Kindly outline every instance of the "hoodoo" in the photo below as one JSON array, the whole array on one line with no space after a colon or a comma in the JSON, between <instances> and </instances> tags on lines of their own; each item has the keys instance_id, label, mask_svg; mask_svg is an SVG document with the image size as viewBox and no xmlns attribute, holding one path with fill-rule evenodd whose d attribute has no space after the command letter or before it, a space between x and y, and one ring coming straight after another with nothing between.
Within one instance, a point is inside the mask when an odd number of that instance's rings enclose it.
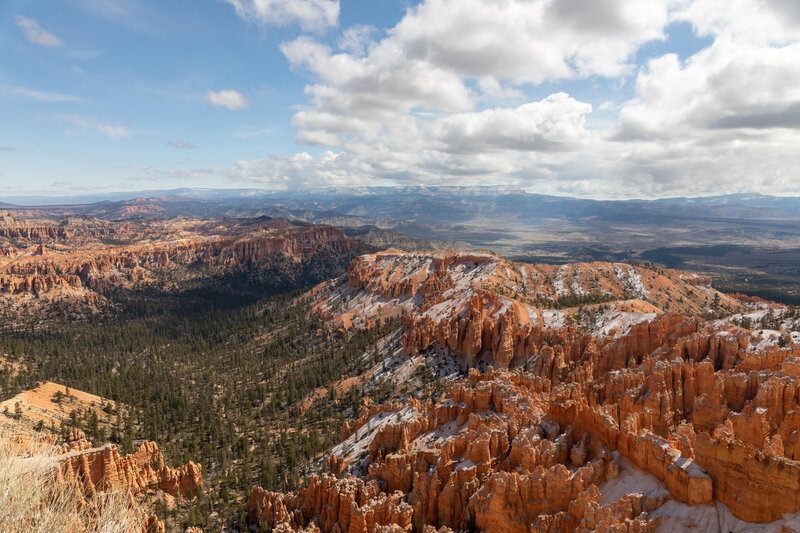
<instances>
[{"instance_id":1,"label":"hoodoo","mask_svg":"<svg viewBox=\"0 0 800 533\"><path fill-rule=\"evenodd\" d=\"M362 417L344 427L341 437L352 448L362 433L367 456L354 462L334 455L328 461L339 475L316 478L296 495L254 490L247 505L251 523L300 531L312 526L323 531L429 530L435 528L497 532L621 530L628 531L678 530L694 523L782 523L800 511L797 419L800 415L800 345L779 332L749 330L710 316L728 316L768 305L718 293L706 278L674 270L636 265L600 263L547 266L513 263L487 253L408 253L392 250L353 260L345 283L320 295L315 310L340 329L368 328L388 319L402 317L402 349L412 356L447 352L469 370L468 378L454 380L445 396L426 402L364 404Z\"/></svg>"}]
</instances>

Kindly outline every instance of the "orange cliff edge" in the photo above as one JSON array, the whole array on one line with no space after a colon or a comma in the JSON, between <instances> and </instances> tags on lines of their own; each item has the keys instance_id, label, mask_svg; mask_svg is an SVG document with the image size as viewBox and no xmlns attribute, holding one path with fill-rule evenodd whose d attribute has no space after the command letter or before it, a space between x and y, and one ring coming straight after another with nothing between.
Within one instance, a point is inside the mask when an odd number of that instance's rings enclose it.
<instances>
[{"instance_id":1,"label":"orange cliff edge","mask_svg":"<svg viewBox=\"0 0 800 533\"><path fill-rule=\"evenodd\" d=\"M106 287L126 287L137 283L152 281L154 271L179 271L190 265L198 265L209 269L268 268L276 261L287 261L293 264L311 260L316 254L328 252L354 254L366 251L367 246L332 227L295 225L286 220L268 218L249 220L225 219L214 220L194 219L183 220L110 222L89 217L74 217L61 220L22 220L7 216L0 218L0 298L10 304L36 305L41 301L64 301L95 304L102 300L99 290Z\"/></svg>"}]
</instances>

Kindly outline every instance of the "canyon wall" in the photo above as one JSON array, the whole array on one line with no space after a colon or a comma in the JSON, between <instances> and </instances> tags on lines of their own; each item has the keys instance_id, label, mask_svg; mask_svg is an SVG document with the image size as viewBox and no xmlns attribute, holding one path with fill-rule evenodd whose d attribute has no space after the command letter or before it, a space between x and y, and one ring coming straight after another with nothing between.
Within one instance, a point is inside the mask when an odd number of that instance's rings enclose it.
<instances>
[{"instance_id":1,"label":"canyon wall","mask_svg":"<svg viewBox=\"0 0 800 533\"><path fill-rule=\"evenodd\" d=\"M782 515L800 512L800 344L785 343L785 333L747 330L723 320L709 320L690 315L715 306L716 314L740 312L765 303L731 298L712 289L707 278L668 270L609 264L577 264L564 267L520 266L488 254L407 254L391 251L360 257L351 264L347 283L321 298L314 311L330 319L333 329L370 327L378 319L401 317L403 351L409 354L448 353L466 367L493 365L452 382L448 394L424 404L414 399L364 406L361 416L343 427L341 439L368 439L364 461L327 457L333 474L316 479L295 495L253 489L247 511L253 526L299 531L309 528L337 532L478 530L504 533L538 531L646 531L680 529L683 519L722 520L720 511L744 522L781 524ZM566 308L558 304L559 288L572 287L563 297ZM711 519L704 509L723 504Z\"/></svg>"}]
</instances>

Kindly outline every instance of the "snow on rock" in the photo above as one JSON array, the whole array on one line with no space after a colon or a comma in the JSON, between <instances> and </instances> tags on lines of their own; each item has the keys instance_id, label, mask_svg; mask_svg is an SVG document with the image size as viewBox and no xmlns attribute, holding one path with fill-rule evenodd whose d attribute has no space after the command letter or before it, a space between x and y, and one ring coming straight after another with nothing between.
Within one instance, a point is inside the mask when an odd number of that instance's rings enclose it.
<instances>
[{"instance_id":1,"label":"snow on rock","mask_svg":"<svg viewBox=\"0 0 800 533\"><path fill-rule=\"evenodd\" d=\"M715 531L734 533L780 533L788 531L800 531L800 513L786 514L783 518L770 523L752 523L743 521L735 517L730 511L726 505L720 502L715 502L713 506L702 505L692 506L673 500L669 500L649 515L653 517L666 516L665 520L661 522L656 530L659 533L669 533L677 531L687 531L704 532Z\"/></svg>"},{"instance_id":2,"label":"snow on rock","mask_svg":"<svg viewBox=\"0 0 800 533\"><path fill-rule=\"evenodd\" d=\"M628 461L624 459L617 450L612 453L614 462L620 466L619 477L611 479L603 483L598 487L602 495L600 504L603 505L617 501L624 495L638 493L650 498L669 497L670 493L664 484L652 475L635 469Z\"/></svg>"},{"instance_id":3,"label":"snow on rock","mask_svg":"<svg viewBox=\"0 0 800 533\"><path fill-rule=\"evenodd\" d=\"M661 506L649 513L650 517L666 517L655 530L659 533L670 533L676 531L750 533L760 532L777 533L784 531L800 531L800 512L786 515L781 519L767 524L745 522L735 517L724 503L716 502L712 505L699 505L693 506L671 499L669 491L664 484L652 475L637 470L615 450L612 454L614 462L620 466L619 477L606 481L598 487L602 495L600 505L608 504L616 501L626 494L640 494L649 498L668 498Z\"/></svg>"},{"instance_id":4,"label":"snow on rock","mask_svg":"<svg viewBox=\"0 0 800 533\"><path fill-rule=\"evenodd\" d=\"M407 406L401 410L396 412L381 412L371 417L366 424L330 450L331 454L341 457L347 462L354 462L369 452L369 446L372 441L379 430L390 423L406 422L420 415L414 408Z\"/></svg>"},{"instance_id":5,"label":"snow on rock","mask_svg":"<svg viewBox=\"0 0 800 533\"><path fill-rule=\"evenodd\" d=\"M558 297L564 296L568 296L569 292L566 287L564 280L564 266L558 269L552 285Z\"/></svg>"},{"instance_id":6,"label":"snow on rock","mask_svg":"<svg viewBox=\"0 0 800 533\"><path fill-rule=\"evenodd\" d=\"M560 329L564 327L566 323L566 314L564 311L554 310L543 310L543 318L544 324L546 328L556 329Z\"/></svg>"},{"instance_id":7,"label":"snow on rock","mask_svg":"<svg viewBox=\"0 0 800 533\"><path fill-rule=\"evenodd\" d=\"M641 276L633 267L629 267L627 270L620 267L614 267L614 273L618 280L623 285L630 298L642 298L649 293L642 282Z\"/></svg>"},{"instance_id":8,"label":"snow on rock","mask_svg":"<svg viewBox=\"0 0 800 533\"><path fill-rule=\"evenodd\" d=\"M622 312L612 307L594 319L592 326L592 333L596 336L609 336L612 330L616 330L616 335L621 336L626 335L630 330L633 325L643 322L654 320L658 314L654 313Z\"/></svg>"}]
</instances>

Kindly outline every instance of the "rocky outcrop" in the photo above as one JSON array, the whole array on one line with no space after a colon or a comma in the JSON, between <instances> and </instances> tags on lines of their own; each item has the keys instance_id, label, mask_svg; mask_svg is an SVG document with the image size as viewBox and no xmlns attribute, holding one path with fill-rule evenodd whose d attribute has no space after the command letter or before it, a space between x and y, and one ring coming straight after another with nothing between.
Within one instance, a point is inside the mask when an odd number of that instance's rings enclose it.
<instances>
[{"instance_id":1,"label":"rocky outcrop","mask_svg":"<svg viewBox=\"0 0 800 533\"><path fill-rule=\"evenodd\" d=\"M20 468L23 476L31 473L32 484L30 488L41 500L41 506L54 506L44 512L59 513L64 523L74 523L74 530L87 531L97 529L95 513L103 514L108 501L112 501L113 515L104 527L113 527L126 533L164 533L165 527L138 497L151 490L159 490L176 497L191 498L198 495L203 485L200 465L191 462L178 468L166 467L156 444L148 441L143 442L136 453L121 457L116 447L111 444L94 448L80 429L72 429L62 445L54 447L55 435L39 433L8 436L4 434L0 437L0 449L7 464L17 465L11 469ZM32 524L37 524L43 510L35 507L29 511L36 514L27 517ZM8 453L17 456L16 462L8 463ZM56 504L49 500L54 497L60 499ZM123 518L118 524L112 520ZM117 494L106 499L112 492Z\"/></svg>"},{"instance_id":2,"label":"rocky outcrop","mask_svg":"<svg viewBox=\"0 0 800 533\"><path fill-rule=\"evenodd\" d=\"M57 274L22 276L18 275L6 276L0 275L0 293L16 294L25 293L39 296L49 292L65 289L78 289L83 287L83 283L79 276L68 274Z\"/></svg>"},{"instance_id":3,"label":"rocky outcrop","mask_svg":"<svg viewBox=\"0 0 800 533\"><path fill-rule=\"evenodd\" d=\"M296 226L286 221L268 219L256 221L169 221L155 227L146 224L118 223L119 234L107 221L103 227L67 231L66 227L48 227L46 232L41 228L24 226L0 227L0 241L3 236L23 239L32 245L27 249L9 249L7 262L0 257L0 295L41 297L96 302L99 290L106 287L123 287L154 279L155 271L170 271L188 275L188 267L201 267L210 273L243 270L280 270L283 276L290 276L297 271L296 266L338 257L346 260L367 249L366 245L345 235L335 228L315 226ZM45 248L41 241L59 241ZM120 242L110 245L110 237Z\"/></svg>"},{"instance_id":4,"label":"rocky outcrop","mask_svg":"<svg viewBox=\"0 0 800 533\"><path fill-rule=\"evenodd\" d=\"M800 508L800 462L782 457L773 448L766 446L767 442L761 442L763 446L755 447L739 440L721 436L714 438L706 434L698 435L693 448L696 462L714 479L715 498L726 504L736 516L751 522L770 522L778 519L785 513L796 513Z\"/></svg>"},{"instance_id":5,"label":"rocky outcrop","mask_svg":"<svg viewBox=\"0 0 800 533\"><path fill-rule=\"evenodd\" d=\"M652 531L672 519L662 506L671 499L697 510L721 501L739 519L760 524L800 511L800 345L777 341L780 336L744 329L722 320L708 321L690 314L712 308L734 310L763 303L730 298L713 290L707 278L668 270L600 263L556 267L516 265L489 254L409 254L391 251L360 257L351 264L347 284L329 291L318 287L316 312L332 319L336 328L367 328L376 320L400 315L405 352L424 355L430 348L453 355L467 368L490 363L483 373L472 367L467 378L453 382L447 395L435 401L362 403L360 417L343 427L341 438L370 452L362 464L346 464L332 455L328 467L342 479L313 480L307 489L287 495L254 490L247 508L252 523L269 529L367 532L393 528L428 532L470 530L509 533L536 531ZM353 511L368 513L369 501L392 503L380 512L381 520L353 521ZM565 312L555 308L559 300L585 304ZM403 515L400 523L386 523L383 517Z\"/></svg>"},{"instance_id":6,"label":"rocky outcrop","mask_svg":"<svg viewBox=\"0 0 800 533\"><path fill-rule=\"evenodd\" d=\"M247 503L248 519L251 523L271 527L284 524L293 529L298 529L313 521L323 531L371 532L389 526L395 531L411 531L412 508L403 499L403 494L399 492L389 494L382 492L375 481L368 482L352 477L338 479L323 474L322 478L313 475L308 486L296 495L268 492L258 488L251 492Z\"/></svg>"},{"instance_id":7,"label":"rocky outcrop","mask_svg":"<svg viewBox=\"0 0 800 533\"><path fill-rule=\"evenodd\" d=\"M456 252L414 253L389 250L359 257L349 267L347 283L317 305L315 309L333 324L344 328L369 326L379 320L402 316L403 348L410 354L420 353L435 345L450 350L468 367L484 362L499 368L514 368L547 349L553 349L541 361L540 373L552 378L569 371L570 363L597 351L600 361L613 352L612 365L620 366L626 358L643 356L661 346L673 334L684 335L697 330L697 323L685 322L684 315L713 311L730 313L746 308L741 301L713 290L707 277L668 269L609 263L579 263L559 266L513 263L489 253L462 253ZM667 315L661 321L653 320L660 314ZM598 372L608 371L603 365Z\"/></svg>"},{"instance_id":8,"label":"rocky outcrop","mask_svg":"<svg viewBox=\"0 0 800 533\"><path fill-rule=\"evenodd\" d=\"M34 241L55 240L65 241L70 238L70 234L67 229L62 227L34 226L8 226L4 227L0 226L0 237L11 239L22 239Z\"/></svg>"},{"instance_id":9,"label":"rocky outcrop","mask_svg":"<svg viewBox=\"0 0 800 533\"><path fill-rule=\"evenodd\" d=\"M116 446L111 444L96 448L86 448L85 439L77 438L67 442L67 451L63 454L54 457L58 465L59 475L62 481L80 481L88 495L94 495L96 491L125 490L138 495L149 489L159 489L173 496L194 497L202 487L202 471L200 465L192 462L177 468L165 466L163 457L155 443L150 441L144 441L133 455L121 456ZM78 443L81 439L85 443Z\"/></svg>"}]
</instances>

